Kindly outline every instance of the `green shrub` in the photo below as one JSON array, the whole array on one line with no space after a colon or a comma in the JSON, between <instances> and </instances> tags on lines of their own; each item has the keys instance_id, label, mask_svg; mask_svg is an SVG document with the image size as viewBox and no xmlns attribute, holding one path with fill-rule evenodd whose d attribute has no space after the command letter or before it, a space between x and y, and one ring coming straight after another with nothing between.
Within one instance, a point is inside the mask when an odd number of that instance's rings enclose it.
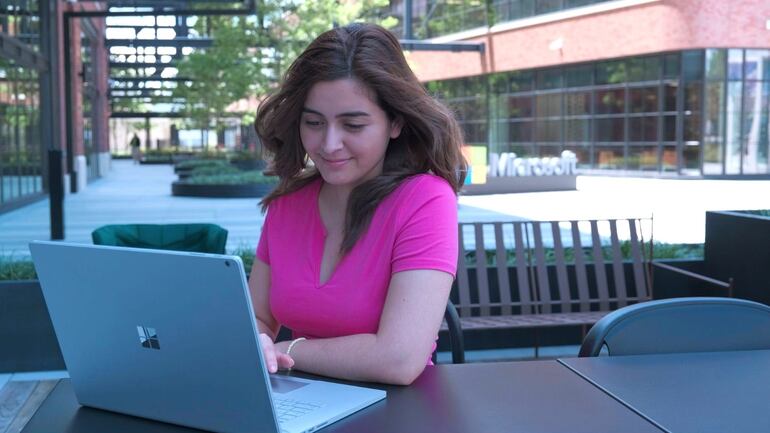
<instances>
[{"instance_id":1,"label":"green shrub","mask_svg":"<svg viewBox=\"0 0 770 433\"><path fill-rule=\"evenodd\" d=\"M241 173L241 171L235 167L232 166L225 162L224 164L201 166L194 168L190 173L191 177L211 176L218 175L224 175Z\"/></svg>"},{"instance_id":2,"label":"green shrub","mask_svg":"<svg viewBox=\"0 0 770 433\"><path fill-rule=\"evenodd\" d=\"M653 259L689 259L696 260L703 259L704 253L704 244L671 244L655 242L653 246ZM631 250L630 241L621 241L620 246L621 254L624 260L631 260ZM594 262L594 255L593 250L590 246L582 248L582 256L585 262L590 263ZM601 247L603 261L608 262L612 260L613 252L612 246L605 245ZM546 259L546 263L551 264L556 263L555 256L555 250L552 248L544 248L544 254ZM575 248L563 248L564 258L567 263L573 263L575 258ZM476 262L476 255L475 251L470 251L465 253L466 266L475 266ZM496 252L493 250L486 250L486 259L490 266L496 266ZM512 266L516 265L516 256L513 251L508 250L506 259L508 266ZM650 254L646 250L644 254Z\"/></svg>"},{"instance_id":3,"label":"green shrub","mask_svg":"<svg viewBox=\"0 0 770 433\"><path fill-rule=\"evenodd\" d=\"M222 159L192 159L180 162L175 165L177 169L182 170L193 170L198 168L207 167L216 167L229 166L226 160Z\"/></svg>"},{"instance_id":4,"label":"green shrub","mask_svg":"<svg viewBox=\"0 0 770 433\"><path fill-rule=\"evenodd\" d=\"M247 151L237 151L230 154L229 157L230 161L236 162L241 161L255 161L263 159L255 152Z\"/></svg>"},{"instance_id":5,"label":"green shrub","mask_svg":"<svg viewBox=\"0 0 770 433\"><path fill-rule=\"evenodd\" d=\"M193 176L181 182L191 184L226 185L238 185L261 184L274 184L278 182L278 178L274 176L267 176L263 175L262 171L255 170L253 171L247 171L228 174L201 176Z\"/></svg>"},{"instance_id":6,"label":"green shrub","mask_svg":"<svg viewBox=\"0 0 770 433\"><path fill-rule=\"evenodd\" d=\"M37 279L37 277L33 263L30 259L15 259L11 256L6 256L0 255L0 280L30 280Z\"/></svg>"},{"instance_id":7,"label":"green shrub","mask_svg":"<svg viewBox=\"0 0 770 433\"><path fill-rule=\"evenodd\" d=\"M764 210L750 210L740 211L740 213L744 213L752 215L770 218L770 210L766 209Z\"/></svg>"},{"instance_id":8,"label":"green shrub","mask_svg":"<svg viewBox=\"0 0 770 433\"><path fill-rule=\"evenodd\" d=\"M228 254L239 256L243 263L245 271L247 275L250 273L255 257L255 248L247 245L242 245Z\"/></svg>"}]
</instances>

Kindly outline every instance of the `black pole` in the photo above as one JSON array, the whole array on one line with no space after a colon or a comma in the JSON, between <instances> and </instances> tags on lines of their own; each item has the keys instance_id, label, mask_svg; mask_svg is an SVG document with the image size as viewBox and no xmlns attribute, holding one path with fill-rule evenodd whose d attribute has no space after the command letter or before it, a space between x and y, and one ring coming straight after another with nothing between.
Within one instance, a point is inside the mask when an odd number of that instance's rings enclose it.
<instances>
[{"instance_id":1,"label":"black pole","mask_svg":"<svg viewBox=\"0 0 770 433\"><path fill-rule=\"evenodd\" d=\"M50 220L51 240L60 240L64 239L64 216L63 212L64 198L64 191L62 162L63 152L59 149L48 149L48 185L50 205Z\"/></svg>"},{"instance_id":2,"label":"black pole","mask_svg":"<svg viewBox=\"0 0 770 433\"><path fill-rule=\"evenodd\" d=\"M150 117L145 117L145 129L146 141L145 150L147 151L151 150L151 132Z\"/></svg>"},{"instance_id":3,"label":"black pole","mask_svg":"<svg viewBox=\"0 0 770 433\"><path fill-rule=\"evenodd\" d=\"M73 106L71 62L70 43L70 16L65 12L63 22L64 60L64 72L65 78L64 83L65 103L66 153L67 172L70 174L70 191L74 193L77 192L77 174L74 168L74 147Z\"/></svg>"},{"instance_id":4,"label":"black pole","mask_svg":"<svg viewBox=\"0 0 770 433\"><path fill-rule=\"evenodd\" d=\"M413 40L413 32L412 23L413 19L412 14L412 0L405 0L404 5L404 29L403 34L404 39L409 40Z\"/></svg>"}]
</instances>

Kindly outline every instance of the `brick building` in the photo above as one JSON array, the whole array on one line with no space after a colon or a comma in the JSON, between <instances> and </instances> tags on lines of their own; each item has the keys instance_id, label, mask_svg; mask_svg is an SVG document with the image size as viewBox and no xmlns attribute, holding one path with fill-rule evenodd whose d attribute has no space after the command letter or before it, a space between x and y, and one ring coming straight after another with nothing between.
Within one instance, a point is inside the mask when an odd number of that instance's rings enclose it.
<instances>
[{"instance_id":1,"label":"brick building","mask_svg":"<svg viewBox=\"0 0 770 433\"><path fill-rule=\"evenodd\" d=\"M410 51L408 58L419 78L435 93L455 108L466 132L467 144L485 149L488 155L513 152L520 156L554 156L567 149L578 156L578 169L584 173L693 177L767 177L770 173L769 154L770 68L770 2L763 0L547 0L499 0L452 2L413 1L411 34L414 38L440 42L483 42L483 51L450 53L434 51ZM394 13L403 13L403 2L391 2Z\"/></svg>"},{"instance_id":2,"label":"brick building","mask_svg":"<svg viewBox=\"0 0 770 433\"><path fill-rule=\"evenodd\" d=\"M107 51L104 46L104 18L70 17L67 13L95 11L105 8L101 2L89 2L16 0L0 2L0 106L0 213L44 197L47 189L47 156L49 150L62 150L65 176L68 180L67 190L76 191L103 174L109 163L108 129L109 107L107 100Z\"/></svg>"}]
</instances>

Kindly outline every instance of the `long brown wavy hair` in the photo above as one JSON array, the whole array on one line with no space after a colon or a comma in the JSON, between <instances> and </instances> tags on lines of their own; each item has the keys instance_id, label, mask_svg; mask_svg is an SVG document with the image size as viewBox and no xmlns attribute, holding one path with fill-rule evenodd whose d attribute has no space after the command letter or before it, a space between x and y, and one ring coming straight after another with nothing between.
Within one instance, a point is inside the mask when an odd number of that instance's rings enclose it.
<instances>
[{"instance_id":1,"label":"long brown wavy hair","mask_svg":"<svg viewBox=\"0 0 770 433\"><path fill-rule=\"evenodd\" d=\"M377 25L356 23L324 32L313 41L288 69L280 86L259 106L255 123L257 134L272 158L269 171L280 178L277 188L262 201L263 212L276 199L301 188L320 176L315 168L307 167L308 158L301 142L299 130L301 113L309 90L318 82L352 78L366 86L390 119L401 119L404 123L399 137L390 140L386 152L382 174L355 187L348 200L341 253L348 253L369 224L377 205L402 182L409 177L421 173L431 173L444 179L459 193L468 167L461 151L463 136L455 118L450 110L430 96L409 67L397 39L388 31Z\"/></svg>"}]
</instances>

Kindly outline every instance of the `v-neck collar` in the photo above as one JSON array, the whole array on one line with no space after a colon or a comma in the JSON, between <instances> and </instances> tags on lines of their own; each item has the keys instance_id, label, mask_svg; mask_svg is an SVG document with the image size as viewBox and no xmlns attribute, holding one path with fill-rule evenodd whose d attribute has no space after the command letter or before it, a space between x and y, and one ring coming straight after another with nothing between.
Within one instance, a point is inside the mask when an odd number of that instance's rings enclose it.
<instances>
[{"instance_id":1,"label":"v-neck collar","mask_svg":"<svg viewBox=\"0 0 770 433\"><path fill-rule=\"evenodd\" d=\"M322 264L326 238L329 236L321 216L320 205L320 194L323 183L323 179L319 178L315 186L315 191L313 211L313 224L316 224L317 228L314 232L314 243L312 253L312 258L315 286L320 289L327 286L333 281L339 269L345 260L345 256L340 257L326 280L322 284L321 279L321 268Z\"/></svg>"}]
</instances>

